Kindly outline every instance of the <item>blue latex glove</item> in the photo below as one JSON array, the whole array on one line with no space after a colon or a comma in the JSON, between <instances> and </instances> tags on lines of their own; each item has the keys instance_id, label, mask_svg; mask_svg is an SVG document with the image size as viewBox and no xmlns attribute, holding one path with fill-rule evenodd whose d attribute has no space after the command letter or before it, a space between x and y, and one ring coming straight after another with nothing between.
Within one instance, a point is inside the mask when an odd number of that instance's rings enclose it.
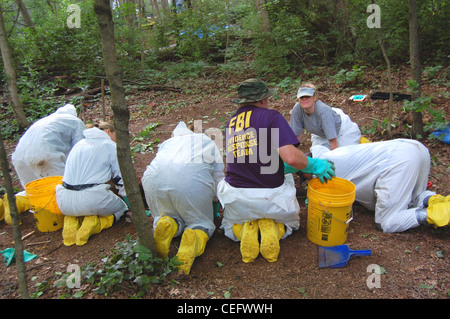
<instances>
[{"instance_id":1,"label":"blue latex glove","mask_svg":"<svg viewBox=\"0 0 450 319\"><path fill-rule=\"evenodd\" d=\"M220 202L213 202L213 207L214 217L215 217L219 218L220 216L219 210L220 208Z\"/></svg>"},{"instance_id":2,"label":"blue latex glove","mask_svg":"<svg viewBox=\"0 0 450 319\"><path fill-rule=\"evenodd\" d=\"M126 204L129 209L130 209L129 201L128 200L127 196L123 196L122 198ZM146 215L149 216L151 215L151 211L149 210L145 210Z\"/></svg>"},{"instance_id":3,"label":"blue latex glove","mask_svg":"<svg viewBox=\"0 0 450 319\"><path fill-rule=\"evenodd\" d=\"M333 176L335 176L334 168L334 164L328 160L326 159L320 159L308 157L308 164L305 168L301 170L304 173L312 174L317 176L322 184L332 179Z\"/></svg>"},{"instance_id":4,"label":"blue latex glove","mask_svg":"<svg viewBox=\"0 0 450 319\"><path fill-rule=\"evenodd\" d=\"M15 249L13 248L8 248L0 252L3 256L7 265L6 263L7 268L15 258ZM24 256L24 262L27 262L33 259L39 257L24 250L23 252Z\"/></svg>"},{"instance_id":5,"label":"blue latex glove","mask_svg":"<svg viewBox=\"0 0 450 319\"><path fill-rule=\"evenodd\" d=\"M126 204L129 209L130 207L129 202L127 196L123 196L122 199Z\"/></svg>"},{"instance_id":6,"label":"blue latex glove","mask_svg":"<svg viewBox=\"0 0 450 319\"><path fill-rule=\"evenodd\" d=\"M129 202L127 196L123 196L122 198L126 204L129 209L130 207ZM151 211L149 210L145 210L147 216L150 216L151 215Z\"/></svg>"}]
</instances>

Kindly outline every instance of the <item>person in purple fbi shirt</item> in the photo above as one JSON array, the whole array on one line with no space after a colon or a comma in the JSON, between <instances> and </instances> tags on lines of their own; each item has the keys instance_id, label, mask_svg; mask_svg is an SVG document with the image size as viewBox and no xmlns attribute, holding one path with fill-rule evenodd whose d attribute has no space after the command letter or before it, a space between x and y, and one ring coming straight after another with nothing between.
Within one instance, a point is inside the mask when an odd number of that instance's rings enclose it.
<instances>
[{"instance_id":1,"label":"person in purple fbi shirt","mask_svg":"<svg viewBox=\"0 0 450 319\"><path fill-rule=\"evenodd\" d=\"M218 198L224 208L224 213L221 227L230 239L239 241L243 261L248 263L256 259L260 252L265 259L272 262L277 260L280 249L279 240L288 236L299 227L299 204L297 200L294 180L291 174L285 174L285 165L298 170L305 169L320 176L323 180L334 175L331 163L327 160L318 160L309 158L298 149L299 141L283 116L277 111L269 108L269 98L275 93L275 89L269 89L261 79L248 79L238 86L238 99L232 101L240 106L227 124L225 130L225 141L227 169L225 178L218 184ZM259 232L262 236L259 242Z\"/></svg>"}]
</instances>

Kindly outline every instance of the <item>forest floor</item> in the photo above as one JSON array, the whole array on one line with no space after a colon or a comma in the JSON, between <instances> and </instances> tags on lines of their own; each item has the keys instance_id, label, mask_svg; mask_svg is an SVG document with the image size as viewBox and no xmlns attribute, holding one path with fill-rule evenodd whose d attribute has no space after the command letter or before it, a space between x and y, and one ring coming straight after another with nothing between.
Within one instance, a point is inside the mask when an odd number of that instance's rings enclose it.
<instances>
[{"instance_id":1,"label":"forest floor","mask_svg":"<svg viewBox=\"0 0 450 319\"><path fill-rule=\"evenodd\" d=\"M207 245L204 254L196 259L189 276L176 275L177 285L154 285L146 298L161 299L222 299L226 298L269 299L448 299L450 295L450 227L438 228L423 226L400 233L386 234L379 232L374 226L374 213L355 203L353 207L354 219L350 224L346 243L353 249L370 249L373 255L365 257L355 257L343 268L318 268L318 246L306 238L306 183L297 183L297 195L301 206L300 229L280 242L281 249L278 261L270 263L261 256L248 265L242 261L238 243L228 239L220 228L221 218L215 218L217 229ZM246 78L224 77L204 73L200 78L181 80L177 85L182 91L127 89L127 102L131 112L130 129L131 136L138 136L144 127L151 123L161 123L144 142L155 146L153 152L134 153L135 171L139 180L156 153L158 144L169 138L177 123L182 120L191 125L194 120L201 120L203 128L221 128L238 107L229 101L235 96L237 85ZM33 215L27 212L21 215L21 234L25 235L35 231L23 241L25 250L39 256L26 263L30 294L41 291L40 299L55 299L61 296L62 290L53 286L53 282L72 265L100 264L103 257L108 256L118 242L124 242L127 234L136 237L135 227L124 218L110 228L92 236L86 245L65 247L62 242L61 230L45 233L38 231ZM388 113L388 101L367 99L363 102L350 102L349 97L354 94L371 94L377 91L388 92L385 72L369 68L363 81L346 88L335 84L323 67L311 80L319 86L320 99L330 105L341 108L362 128L363 134L373 141L389 139L386 134L381 134L382 124ZM445 195L450 194L449 165L450 146L440 141L425 139L421 141L430 149L432 162L429 180L432 184L430 190ZM0 263L0 299L15 299L19 297L16 266ZM445 83L424 81L422 92L424 96L432 96L434 105L449 114L448 90ZM271 102L271 107L282 113L288 122L294 104L297 87L285 92L280 89ZM408 138L406 126L412 124L411 115L402 110L402 102L394 102L394 119L393 138ZM1 221L0 226L0 251L13 246L12 227ZM394 73L394 92L406 93L405 79L409 78L409 69L401 68ZM102 119L101 101L86 103L85 122ZM368 286L372 272L370 265L378 265L382 271L377 287ZM111 294L107 298L129 298L134 294L128 290ZM181 239L176 237L171 244L170 257L175 255ZM5 140L8 154L13 153L15 142ZM300 147L308 153L310 140L307 136ZM105 298L88 291L82 298ZM108 121L113 117L107 98ZM16 186L20 188L15 172L11 169ZM429 115L424 113L424 122L431 121ZM41 288L44 282L50 283L46 289Z\"/></svg>"}]
</instances>

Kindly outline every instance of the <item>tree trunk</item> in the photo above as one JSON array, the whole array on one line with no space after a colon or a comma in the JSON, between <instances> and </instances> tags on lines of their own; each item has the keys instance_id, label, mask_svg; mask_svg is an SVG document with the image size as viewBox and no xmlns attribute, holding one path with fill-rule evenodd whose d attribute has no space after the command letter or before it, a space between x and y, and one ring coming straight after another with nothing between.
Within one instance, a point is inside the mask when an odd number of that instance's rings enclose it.
<instances>
[{"instance_id":1,"label":"tree trunk","mask_svg":"<svg viewBox=\"0 0 450 319\"><path fill-rule=\"evenodd\" d=\"M141 244L145 246L155 254L156 252L152 229L146 214L143 200L138 183L131 158L129 141L130 139L128 126L130 114L126 104L125 96L121 74L121 71L118 65L115 48L114 31L110 2L109 0L94 0L94 8L101 34L101 40L103 52L104 65L110 88L111 96L111 105L114 115L114 121L117 137L117 149L118 159L124 183L132 214L131 217Z\"/></svg>"},{"instance_id":2,"label":"tree trunk","mask_svg":"<svg viewBox=\"0 0 450 319\"><path fill-rule=\"evenodd\" d=\"M145 38L144 40L145 35L143 34L145 34L142 30L142 22L145 21L144 3L143 0L138 0L139 10L138 28L139 36L141 59L141 66L143 71L145 67L145 51L144 46Z\"/></svg>"},{"instance_id":3,"label":"tree trunk","mask_svg":"<svg viewBox=\"0 0 450 319\"><path fill-rule=\"evenodd\" d=\"M409 0L409 12L410 46L410 60L412 76L418 85L417 89L412 94L412 101L421 96L421 69L419 53L418 19L417 14L417 4L416 0ZM412 115L413 117L413 131L412 133L415 138L422 137L424 136L423 124L422 119L422 113L420 112L413 111Z\"/></svg>"},{"instance_id":4,"label":"tree trunk","mask_svg":"<svg viewBox=\"0 0 450 319\"><path fill-rule=\"evenodd\" d=\"M168 0L161 0L161 4L164 11L169 10L169 5Z\"/></svg>"},{"instance_id":5,"label":"tree trunk","mask_svg":"<svg viewBox=\"0 0 450 319\"><path fill-rule=\"evenodd\" d=\"M0 49L7 78L8 88L8 92L11 100L13 112L16 119L18 123L21 128L26 128L29 124L27 120L25 115L23 106L20 100L17 87L17 80L16 73L14 67L10 49L4 23L3 16L3 11L0 5Z\"/></svg>"},{"instance_id":6,"label":"tree trunk","mask_svg":"<svg viewBox=\"0 0 450 319\"><path fill-rule=\"evenodd\" d=\"M160 14L159 7L157 0L151 0L153 15L154 13L154 17L159 18L160 18Z\"/></svg>"},{"instance_id":7,"label":"tree trunk","mask_svg":"<svg viewBox=\"0 0 450 319\"><path fill-rule=\"evenodd\" d=\"M260 28L262 32L269 33L271 32L271 27L268 13L265 7L265 0L255 0L256 6L257 8L260 21Z\"/></svg>"},{"instance_id":8,"label":"tree trunk","mask_svg":"<svg viewBox=\"0 0 450 319\"><path fill-rule=\"evenodd\" d=\"M137 19L136 14L136 4L134 0L128 0L126 1L128 5L128 6L133 8L132 12L128 15L126 16L126 20L130 28L133 28Z\"/></svg>"},{"instance_id":9,"label":"tree trunk","mask_svg":"<svg viewBox=\"0 0 450 319\"><path fill-rule=\"evenodd\" d=\"M19 286L19 291L22 299L29 299L27 279L27 274L24 260L23 247L21 236L21 233L19 225L19 218L17 209L15 196L13 188L12 181L11 177L9 173L9 166L6 153L3 142L3 138L0 131L0 163L1 169L5 183L12 222L13 232L13 236L15 244L15 262L17 270Z\"/></svg>"},{"instance_id":10,"label":"tree trunk","mask_svg":"<svg viewBox=\"0 0 450 319\"><path fill-rule=\"evenodd\" d=\"M36 31L34 23L33 23L28 11L25 5L22 1L23 0L15 0L16 4L19 8L19 10L24 20L26 25L34 31Z\"/></svg>"},{"instance_id":11,"label":"tree trunk","mask_svg":"<svg viewBox=\"0 0 450 319\"><path fill-rule=\"evenodd\" d=\"M51 0L46 0L46 2L50 9L52 13L55 13L55 11L50 1Z\"/></svg>"},{"instance_id":12,"label":"tree trunk","mask_svg":"<svg viewBox=\"0 0 450 319\"><path fill-rule=\"evenodd\" d=\"M378 39L383 56L387 65L388 80L389 92L389 102L388 117L387 130L389 138L392 138L392 132L391 127L393 115L393 88L391 71L391 67L390 60L388 56L383 42L381 29L377 28L377 31ZM374 0L372 0L372 4L374 4Z\"/></svg>"}]
</instances>

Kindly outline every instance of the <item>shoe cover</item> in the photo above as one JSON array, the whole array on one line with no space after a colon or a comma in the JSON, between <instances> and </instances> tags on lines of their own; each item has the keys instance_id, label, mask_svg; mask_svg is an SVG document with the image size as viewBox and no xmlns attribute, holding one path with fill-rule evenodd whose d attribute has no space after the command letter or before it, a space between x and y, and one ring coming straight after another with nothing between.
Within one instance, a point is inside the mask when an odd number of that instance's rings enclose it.
<instances>
[{"instance_id":1,"label":"shoe cover","mask_svg":"<svg viewBox=\"0 0 450 319\"><path fill-rule=\"evenodd\" d=\"M4 200L0 198L0 221L4 219L4 215L5 209L3 201Z\"/></svg>"},{"instance_id":2,"label":"shoe cover","mask_svg":"<svg viewBox=\"0 0 450 319\"><path fill-rule=\"evenodd\" d=\"M81 225L77 232L76 239L76 245L82 245L86 244L90 237L90 236L98 233L105 229L111 227L114 222L114 215L104 216L100 216L92 215L90 216L85 216Z\"/></svg>"},{"instance_id":3,"label":"shoe cover","mask_svg":"<svg viewBox=\"0 0 450 319\"><path fill-rule=\"evenodd\" d=\"M63 242L65 246L70 246L75 244L76 242L76 238L77 232L81 225L83 218L84 217L69 216L65 216L64 219L63 231L62 232Z\"/></svg>"},{"instance_id":4,"label":"shoe cover","mask_svg":"<svg viewBox=\"0 0 450 319\"><path fill-rule=\"evenodd\" d=\"M247 222L242 225L237 224L233 225L233 231L236 236L240 241L240 249L242 257L243 262L248 263L252 262L256 259L259 254L258 227L258 222L259 221L256 220Z\"/></svg>"},{"instance_id":5,"label":"shoe cover","mask_svg":"<svg viewBox=\"0 0 450 319\"><path fill-rule=\"evenodd\" d=\"M428 200L428 207L432 206L434 204L443 202L448 201L450 201L450 195L449 195L445 197L439 194L438 194L431 196Z\"/></svg>"},{"instance_id":6,"label":"shoe cover","mask_svg":"<svg viewBox=\"0 0 450 319\"><path fill-rule=\"evenodd\" d=\"M370 140L367 138L363 136L360 138L360 144L369 143L370 143Z\"/></svg>"},{"instance_id":7,"label":"shoe cover","mask_svg":"<svg viewBox=\"0 0 450 319\"><path fill-rule=\"evenodd\" d=\"M261 234L261 238L260 251L262 255L267 261L272 262L278 261L277 260L280 250L279 240L281 239L284 233L284 225L279 223L275 223L272 219L260 219L258 221L259 229Z\"/></svg>"},{"instance_id":8,"label":"shoe cover","mask_svg":"<svg viewBox=\"0 0 450 319\"><path fill-rule=\"evenodd\" d=\"M16 201L17 211L19 215L26 211L31 209L31 205L28 197L18 195L20 196L15 196ZM4 196L4 217L5 221L8 225L12 225L12 220L10 211L9 204L6 193Z\"/></svg>"},{"instance_id":9,"label":"shoe cover","mask_svg":"<svg viewBox=\"0 0 450 319\"><path fill-rule=\"evenodd\" d=\"M159 258L164 258L168 256L169 251L171 242L173 238L176 234L178 230L178 226L176 221L172 218L168 216L164 216L159 220L155 229L154 235L155 243L157 254Z\"/></svg>"},{"instance_id":10,"label":"shoe cover","mask_svg":"<svg viewBox=\"0 0 450 319\"><path fill-rule=\"evenodd\" d=\"M190 270L196 257L200 256L204 252L207 242L209 238L207 234L203 231L198 229L186 229L183 234L181 239L180 246L177 254L178 260L183 264L179 266L180 271L187 275L190 273Z\"/></svg>"},{"instance_id":11,"label":"shoe cover","mask_svg":"<svg viewBox=\"0 0 450 319\"><path fill-rule=\"evenodd\" d=\"M440 195L435 195L430 198L428 202L427 215L427 222L434 225L438 227L446 226L450 224L450 195L444 197Z\"/></svg>"}]
</instances>

